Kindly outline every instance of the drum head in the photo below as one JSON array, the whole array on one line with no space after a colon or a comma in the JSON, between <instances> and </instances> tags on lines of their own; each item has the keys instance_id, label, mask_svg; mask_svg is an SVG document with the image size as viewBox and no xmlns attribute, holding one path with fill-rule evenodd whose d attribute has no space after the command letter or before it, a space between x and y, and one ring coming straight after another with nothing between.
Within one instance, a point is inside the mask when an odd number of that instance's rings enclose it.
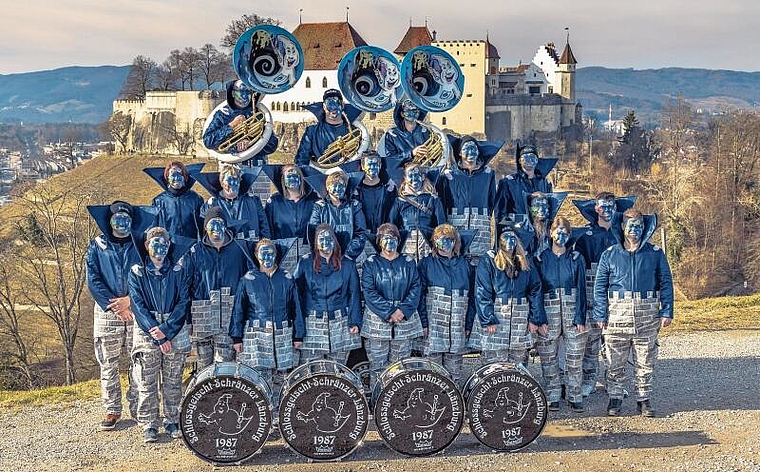
<instances>
[{"instance_id":1,"label":"drum head","mask_svg":"<svg viewBox=\"0 0 760 472\"><path fill-rule=\"evenodd\" d=\"M282 396L279 414L279 426L283 438L291 448L299 454L313 460L335 460L346 456L359 446L365 435L368 425L369 408L361 385L354 375L319 373L307 376L299 375L299 379L289 383Z\"/></svg>"},{"instance_id":2,"label":"drum head","mask_svg":"<svg viewBox=\"0 0 760 472\"><path fill-rule=\"evenodd\" d=\"M470 428L473 434L483 444L493 449L503 451L515 451L527 446L541 434L547 422L547 400L539 383L524 369L508 365L490 364L478 370L467 383L466 397Z\"/></svg>"},{"instance_id":3,"label":"drum head","mask_svg":"<svg viewBox=\"0 0 760 472\"><path fill-rule=\"evenodd\" d=\"M445 449L457 437L464 422L464 403L456 385L450 380L446 370L434 363L429 363L429 368L410 368L414 367L425 367L426 364L414 365L401 361L392 365L379 377L376 389L374 413L378 432L389 447L400 453L412 456L424 456L437 453ZM390 371L393 375L384 375Z\"/></svg>"},{"instance_id":4,"label":"drum head","mask_svg":"<svg viewBox=\"0 0 760 472\"><path fill-rule=\"evenodd\" d=\"M200 380L192 385L186 394L181 405L180 422L184 442L199 457L211 463L226 464L242 462L258 452L267 440L271 426L271 414L268 396L268 387L255 371L249 368L249 375L237 377L226 373L222 375L208 375L207 369L215 369L219 366L211 365L199 374Z\"/></svg>"}]
</instances>

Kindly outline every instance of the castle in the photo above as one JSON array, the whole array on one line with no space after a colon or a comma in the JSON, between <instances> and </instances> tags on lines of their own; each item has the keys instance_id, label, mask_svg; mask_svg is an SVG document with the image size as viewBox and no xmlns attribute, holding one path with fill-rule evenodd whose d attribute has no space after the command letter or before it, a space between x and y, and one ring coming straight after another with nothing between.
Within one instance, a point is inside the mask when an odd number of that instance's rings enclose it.
<instances>
[{"instance_id":1,"label":"castle","mask_svg":"<svg viewBox=\"0 0 760 472\"><path fill-rule=\"evenodd\" d=\"M419 45L433 45L446 50L458 61L465 78L465 92L457 106L446 112L429 114L431 122L441 128L464 134L471 134L493 140L554 142L559 139L578 140L581 135L581 106L575 102L575 71L577 63L568 40L560 56L552 42L539 47L531 63L512 66L501 65L499 52L486 35L485 40L438 40L436 32L430 32L427 26L411 25L393 53L401 60L408 51ZM217 104L224 100L224 94L213 91L189 92L148 92L144 100L133 101L115 100L112 108L133 117L127 149L174 154L183 153L206 157L207 153L200 138L205 120ZM280 132L293 134L302 132L303 124L314 119L303 105L320 101L324 90L338 87L337 68L343 56L354 48L368 44L349 21L324 23L300 23L293 32L304 52L304 73L294 87L282 93L265 97L264 103L271 111ZM363 121L376 137L393 124L391 112L366 115ZM297 142L297 136L281 136L283 143ZM291 145L285 152L294 152Z\"/></svg>"}]
</instances>

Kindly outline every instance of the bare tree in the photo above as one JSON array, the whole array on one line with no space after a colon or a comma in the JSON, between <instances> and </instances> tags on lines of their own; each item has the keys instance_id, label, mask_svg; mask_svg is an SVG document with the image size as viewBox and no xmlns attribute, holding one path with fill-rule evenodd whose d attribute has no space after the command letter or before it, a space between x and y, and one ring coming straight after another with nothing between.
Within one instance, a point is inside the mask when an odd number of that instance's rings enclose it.
<instances>
[{"instance_id":1,"label":"bare tree","mask_svg":"<svg viewBox=\"0 0 760 472\"><path fill-rule=\"evenodd\" d=\"M183 63L182 52L177 49L171 51L169 57L164 62L164 66L170 69L173 74L175 82L179 82L180 85L179 90L185 90L187 78L183 72Z\"/></svg>"},{"instance_id":2,"label":"bare tree","mask_svg":"<svg viewBox=\"0 0 760 472\"><path fill-rule=\"evenodd\" d=\"M232 21L226 28L225 33L220 42L220 46L230 51L233 49L238 39L245 31L254 26L261 24L281 25L281 21L270 17L263 17L253 13L251 14L245 14L240 18Z\"/></svg>"},{"instance_id":3,"label":"bare tree","mask_svg":"<svg viewBox=\"0 0 760 472\"><path fill-rule=\"evenodd\" d=\"M134 59L119 95L123 99L140 99L145 97L147 92L153 88L156 70L157 65L155 61L145 56L140 55L134 58Z\"/></svg>"},{"instance_id":4,"label":"bare tree","mask_svg":"<svg viewBox=\"0 0 760 472\"><path fill-rule=\"evenodd\" d=\"M128 139L132 124L132 119L131 115L119 111L115 111L104 124L106 133L110 138L117 142L117 150L123 152L127 151Z\"/></svg>"},{"instance_id":5,"label":"bare tree","mask_svg":"<svg viewBox=\"0 0 760 472\"><path fill-rule=\"evenodd\" d=\"M31 368L32 363L34 340L22 324L27 322L23 319L28 316L28 311L21 307L22 290L18 275L18 266L21 262L12 248L4 248L0 254L0 335L10 340L13 348L9 353L10 361L9 368L16 373L20 374L23 380L22 388L33 388L34 382ZM10 384L18 383L18 375L12 375Z\"/></svg>"},{"instance_id":6,"label":"bare tree","mask_svg":"<svg viewBox=\"0 0 760 472\"><path fill-rule=\"evenodd\" d=\"M21 238L23 242L20 253L27 263L18 265L25 289L22 296L41 314L54 323L63 346L66 378L66 383L70 385L76 382L74 350L79 331L82 312L81 295L86 283L86 274L84 261L88 244L94 235L94 226L86 211L86 206L91 196L79 189L66 191L59 195L46 184L40 184L22 199L30 216L37 222L36 230Z\"/></svg>"},{"instance_id":7,"label":"bare tree","mask_svg":"<svg viewBox=\"0 0 760 472\"><path fill-rule=\"evenodd\" d=\"M180 81L179 66L169 57L162 64L157 67L156 72L156 86L159 90L166 91L175 91L178 87L178 82Z\"/></svg>"},{"instance_id":8,"label":"bare tree","mask_svg":"<svg viewBox=\"0 0 760 472\"><path fill-rule=\"evenodd\" d=\"M191 47L186 47L180 54L179 58L180 64L180 74L182 75L183 91L186 83L189 90L195 90L195 83L202 73L200 72L201 66L202 54L195 48Z\"/></svg>"},{"instance_id":9,"label":"bare tree","mask_svg":"<svg viewBox=\"0 0 760 472\"><path fill-rule=\"evenodd\" d=\"M172 114L171 118L162 122L162 132L166 134L167 142L173 145L180 155L187 155L194 145L196 140L193 130L191 130L188 124L182 125L177 121L176 116Z\"/></svg>"},{"instance_id":10,"label":"bare tree","mask_svg":"<svg viewBox=\"0 0 760 472\"><path fill-rule=\"evenodd\" d=\"M224 78L224 66L223 62L226 60L226 56L218 51L214 45L207 43L199 50L200 54L199 69L200 73L204 80L206 85L205 89L210 89L214 83L222 81Z\"/></svg>"}]
</instances>

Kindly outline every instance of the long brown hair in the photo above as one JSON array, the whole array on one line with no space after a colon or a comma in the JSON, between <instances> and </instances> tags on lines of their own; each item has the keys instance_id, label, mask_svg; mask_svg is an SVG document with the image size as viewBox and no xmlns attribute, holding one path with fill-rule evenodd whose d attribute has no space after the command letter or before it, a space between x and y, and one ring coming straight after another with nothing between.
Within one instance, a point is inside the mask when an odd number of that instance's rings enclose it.
<instances>
[{"instance_id":1,"label":"long brown hair","mask_svg":"<svg viewBox=\"0 0 760 472\"><path fill-rule=\"evenodd\" d=\"M542 240L549 230L547 227L546 221L535 220L532 213L530 211L530 203L536 198L544 197L548 199L548 195L541 192L533 192L529 198L529 206L528 211L530 216L530 220L536 232L536 236L539 241Z\"/></svg>"},{"instance_id":2,"label":"long brown hair","mask_svg":"<svg viewBox=\"0 0 760 472\"><path fill-rule=\"evenodd\" d=\"M285 164L281 169L280 185L284 193L287 193L285 183L285 177L287 172L291 169L295 169L300 176L301 180L301 184L299 188L299 199L305 195L306 191L306 181L303 172L299 166L294 164ZM287 198L287 195L283 195L282 198Z\"/></svg>"},{"instance_id":3,"label":"long brown hair","mask_svg":"<svg viewBox=\"0 0 760 472\"><path fill-rule=\"evenodd\" d=\"M274 246L275 250L275 264L273 268L276 271L278 267L277 258L278 256L277 251L277 247L271 239L266 238L262 238L255 245L253 257L260 263L258 260L258 249L263 246Z\"/></svg>"},{"instance_id":4,"label":"long brown hair","mask_svg":"<svg viewBox=\"0 0 760 472\"><path fill-rule=\"evenodd\" d=\"M172 167L176 167L180 168L180 170L185 181L186 186L189 179L189 174L184 164L180 161L170 161L165 167L163 175L164 181L168 183L169 177L169 172Z\"/></svg>"},{"instance_id":5,"label":"long brown hair","mask_svg":"<svg viewBox=\"0 0 760 472\"><path fill-rule=\"evenodd\" d=\"M441 237L447 236L453 238L455 242L451 255L456 256L460 255L462 243L461 242L461 238L458 232L454 226L448 223L444 223L437 226L432 233L430 244L431 242L432 251L435 256L440 256L439 250L434 242Z\"/></svg>"},{"instance_id":6,"label":"long brown hair","mask_svg":"<svg viewBox=\"0 0 760 472\"><path fill-rule=\"evenodd\" d=\"M323 223L317 227L314 233L313 260L313 270L317 273L321 273L321 261L322 257L317 247L317 239L319 233L325 230L329 232L334 242L334 249L328 261L336 271L341 269L342 252L340 245L333 229L329 224Z\"/></svg>"},{"instance_id":7,"label":"long brown hair","mask_svg":"<svg viewBox=\"0 0 760 472\"><path fill-rule=\"evenodd\" d=\"M530 271L530 266L527 254L518 236L517 238L517 243L513 254L509 254L502 245L501 238L499 238L498 247L494 260L495 266L500 270L505 272L508 277L512 279L516 278L520 270L525 271Z\"/></svg>"}]
</instances>

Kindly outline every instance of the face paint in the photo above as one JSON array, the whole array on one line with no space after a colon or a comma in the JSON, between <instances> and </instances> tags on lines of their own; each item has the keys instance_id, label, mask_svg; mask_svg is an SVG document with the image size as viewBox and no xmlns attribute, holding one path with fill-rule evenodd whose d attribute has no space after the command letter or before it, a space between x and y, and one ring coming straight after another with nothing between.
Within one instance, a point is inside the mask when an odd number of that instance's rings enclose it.
<instances>
[{"instance_id":1,"label":"face paint","mask_svg":"<svg viewBox=\"0 0 760 472\"><path fill-rule=\"evenodd\" d=\"M446 255L450 255L453 251L455 244L455 239L447 236L443 236L435 240L435 244L440 253Z\"/></svg>"},{"instance_id":2,"label":"face paint","mask_svg":"<svg viewBox=\"0 0 760 472\"><path fill-rule=\"evenodd\" d=\"M376 179L379 175L381 168L381 161L380 157L372 156L374 157L368 157L364 159L362 165L362 169L365 173L368 178L372 180Z\"/></svg>"},{"instance_id":3,"label":"face paint","mask_svg":"<svg viewBox=\"0 0 760 472\"><path fill-rule=\"evenodd\" d=\"M238 176L231 174L225 174L223 179L221 183L224 190L229 193L236 197L239 192L240 186L240 179Z\"/></svg>"},{"instance_id":4,"label":"face paint","mask_svg":"<svg viewBox=\"0 0 760 472\"><path fill-rule=\"evenodd\" d=\"M173 167L169 170L168 179L168 183L171 188L177 190L182 189L185 185L185 179L180 168L178 167Z\"/></svg>"},{"instance_id":5,"label":"face paint","mask_svg":"<svg viewBox=\"0 0 760 472\"><path fill-rule=\"evenodd\" d=\"M411 121L418 120L420 115L420 110L410 101L412 100L408 100L403 103L401 113L402 118L406 120Z\"/></svg>"},{"instance_id":6,"label":"face paint","mask_svg":"<svg viewBox=\"0 0 760 472\"><path fill-rule=\"evenodd\" d=\"M335 180L328 186L327 191L330 196L337 199L343 199L344 195L345 195L346 187L345 183L341 180Z\"/></svg>"},{"instance_id":7,"label":"face paint","mask_svg":"<svg viewBox=\"0 0 760 472\"><path fill-rule=\"evenodd\" d=\"M538 156L533 153L528 153L520 155L520 164L523 170L529 171L533 170L538 163Z\"/></svg>"},{"instance_id":8,"label":"face paint","mask_svg":"<svg viewBox=\"0 0 760 472\"><path fill-rule=\"evenodd\" d=\"M597 214L598 213L604 221L609 222L612 220L616 207L614 200L598 200L596 203Z\"/></svg>"},{"instance_id":9,"label":"face paint","mask_svg":"<svg viewBox=\"0 0 760 472\"><path fill-rule=\"evenodd\" d=\"M259 262L262 267L266 269L270 269L275 266L276 254L276 250L275 246L271 245L260 246L256 255Z\"/></svg>"},{"instance_id":10,"label":"face paint","mask_svg":"<svg viewBox=\"0 0 760 472\"><path fill-rule=\"evenodd\" d=\"M245 107L249 105L251 101L252 96L252 92L244 85L240 84L236 84L232 91L232 96L237 106L241 107Z\"/></svg>"},{"instance_id":11,"label":"face paint","mask_svg":"<svg viewBox=\"0 0 760 472\"><path fill-rule=\"evenodd\" d=\"M461 147L461 153L463 161L473 165L478 163L479 151L477 144L473 141L468 141Z\"/></svg>"},{"instance_id":12,"label":"face paint","mask_svg":"<svg viewBox=\"0 0 760 472\"><path fill-rule=\"evenodd\" d=\"M530 212L534 219L543 220L547 219L549 216L549 204L548 200L544 197L537 197L532 200L530 206Z\"/></svg>"},{"instance_id":13,"label":"face paint","mask_svg":"<svg viewBox=\"0 0 760 472\"><path fill-rule=\"evenodd\" d=\"M321 231L317 236L317 248L320 252L327 253L332 253L334 249L334 241L332 235L327 231Z\"/></svg>"},{"instance_id":14,"label":"face paint","mask_svg":"<svg viewBox=\"0 0 760 472\"><path fill-rule=\"evenodd\" d=\"M227 229L225 222L222 218L213 218L205 224L206 233L212 241L219 241L223 240Z\"/></svg>"},{"instance_id":15,"label":"face paint","mask_svg":"<svg viewBox=\"0 0 760 472\"><path fill-rule=\"evenodd\" d=\"M421 169L418 167L413 167L406 172L406 179L414 190L418 191L422 189L424 178Z\"/></svg>"},{"instance_id":16,"label":"face paint","mask_svg":"<svg viewBox=\"0 0 760 472\"><path fill-rule=\"evenodd\" d=\"M514 251L517 245L517 238L515 233L508 231L501 234L500 239L500 247L510 253Z\"/></svg>"},{"instance_id":17,"label":"face paint","mask_svg":"<svg viewBox=\"0 0 760 472\"><path fill-rule=\"evenodd\" d=\"M167 255L169 250L170 242L166 240L163 236L157 236L150 239L148 245L148 252L150 257L160 262L163 262Z\"/></svg>"},{"instance_id":18,"label":"face paint","mask_svg":"<svg viewBox=\"0 0 760 472\"><path fill-rule=\"evenodd\" d=\"M399 241L395 236L391 235L382 235L380 242L380 247L384 250L391 253L395 253L398 249L398 245Z\"/></svg>"},{"instance_id":19,"label":"face paint","mask_svg":"<svg viewBox=\"0 0 760 472\"><path fill-rule=\"evenodd\" d=\"M286 188L295 190L296 189L300 189L302 181L301 177L298 172L294 169L290 169L285 175L284 180L284 184Z\"/></svg>"},{"instance_id":20,"label":"face paint","mask_svg":"<svg viewBox=\"0 0 760 472\"><path fill-rule=\"evenodd\" d=\"M331 119L336 119L342 114L343 110L343 104L342 100L336 97L328 97L324 102L324 106L326 111L328 115Z\"/></svg>"},{"instance_id":21,"label":"face paint","mask_svg":"<svg viewBox=\"0 0 760 472\"><path fill-rule=\"evenodd\" d=\"M115 236L121 238L128 236L131 229L132 219L127 213L123 212L118 212L111 216L110 221L110 226L114 235Z\"/></svg>"},{"instance_id":22,"label":"face paint","mask_svg":"<svg viewBox=\"0 0 760 472\"><path fill-rule=\"evenodd\" d=\"M555 243L559 246L565 246L569 238L569 234L568 229L563 226L559 226L561 227L556 228L552 234L552 238Z\"/></svg>"},{"instance_id":23,"label":"face paint","mask_svg":"<svg viewBox=\"0 0 760 472\"><path fill-rule=\"evenodd\" d=\"M626 237L635 242L639 242L642 238L644 227L642 219L632 218L626 221L624 228L624 232Z\"/></svg>"}]
</instances>

